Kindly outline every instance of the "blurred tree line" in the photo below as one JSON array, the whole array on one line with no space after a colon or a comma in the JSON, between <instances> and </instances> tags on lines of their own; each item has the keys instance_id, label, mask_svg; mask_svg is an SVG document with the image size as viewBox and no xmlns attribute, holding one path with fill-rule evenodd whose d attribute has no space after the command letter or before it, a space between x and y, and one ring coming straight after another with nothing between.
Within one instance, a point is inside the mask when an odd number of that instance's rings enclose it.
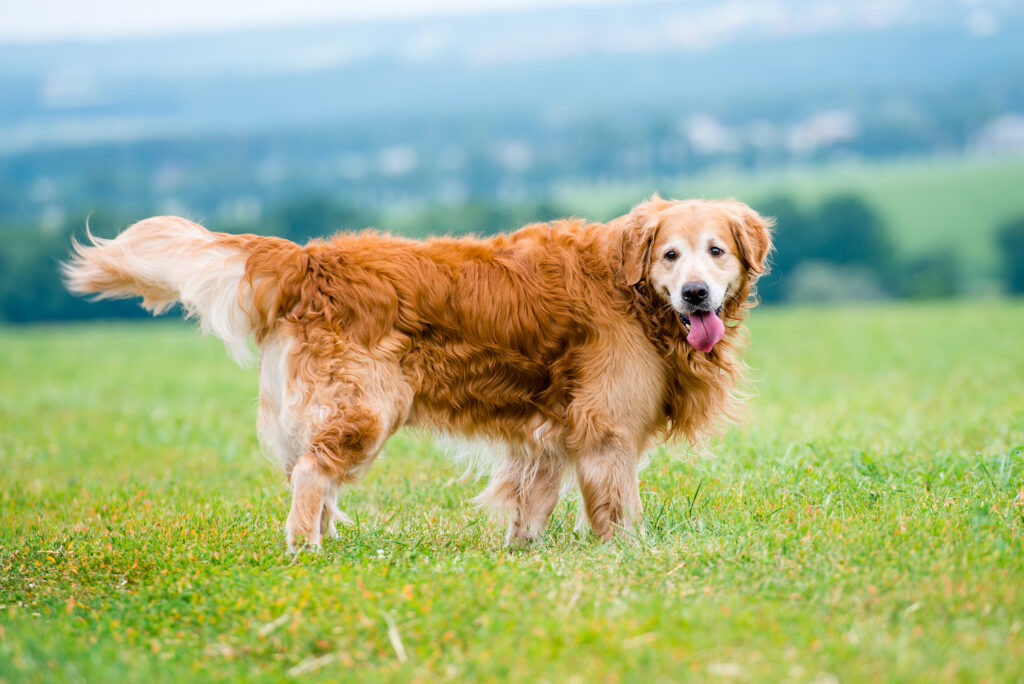
<instances>
[{"instance_id":1,"label":"blurred tree line","mask_svg":"<svg viewBox=\"0 0 1024 684\"><path fill-rule=\"evenodd\" d=\"M765 303L952 297L962 293L961 266L955 253L947 249L912 256L902 255L894 245L891 230L878 212L856 195L837 195L813 207L802 207L787 197L778 197L758 204L758 211L777 218L774 253L770 272L759 283L759 295ZM5 246L0 251L0 321L17 322L148 316L134 301L108 301L92 303L66 293L59 279L58 264L68 256L73 235L82 238L86 220L99 237L112 237L135 219L105 210L74 216L57 228L45 232L36 227L0 226ZM490 202L472 202L462 205L428 207L392 222L395 232L417 237L435 234L489 234L510 230L530 222L549 220L570 214L551 203L502 204ZM290 199L274 207L256 224L216 225L217 230L278 235L302 243L312 237L377 225L379 217L368 211L320 195ZM1024 216L1003 226L997 237L1006 291L1024 294Z\"/></svg>"},{"instance_id":2,"label":"blurred tree line","mask_svg":"<svg viewBox=\"0 0 1024 684\"><path fill-rule=\"evenodd\" d=\"M787 198L777 198L758 204L758 211L776 218L775 250L770 273L758 284L759 294L764 302L796 302L891 299L895 298L928 299L952 297L962 293L961 265L955 252L948 248L910 257L901 254L893 242L891 229L878 212L856 195L843 194L828 198L815 208L803 209Z\"/></svg>"}]
</instances>

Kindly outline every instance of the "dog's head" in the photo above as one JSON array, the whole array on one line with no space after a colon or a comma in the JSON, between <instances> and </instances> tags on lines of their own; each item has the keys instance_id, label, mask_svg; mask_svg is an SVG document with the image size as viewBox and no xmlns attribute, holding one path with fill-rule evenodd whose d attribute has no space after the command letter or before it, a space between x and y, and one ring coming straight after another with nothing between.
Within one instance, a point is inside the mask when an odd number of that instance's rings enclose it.
<instances>
[{"instance_id":1,"label":"dog's head","mask_svg":"<svg viewBox=\"0 0 1024 684\"><path fill-rule=\"evenodd\" d=\"M724 334L723 311L742 304L749 294L751 286L764 271L772 244L770 231L772 220L761 216L745 204L731 200L719 201L694 200L680 201L664 200L656 195L624 216L621 248L620 279L629 287L646 280L649 289L671 306L689 331L687 339L697 349L709 352Z\"/></svg>"}]
</instances>

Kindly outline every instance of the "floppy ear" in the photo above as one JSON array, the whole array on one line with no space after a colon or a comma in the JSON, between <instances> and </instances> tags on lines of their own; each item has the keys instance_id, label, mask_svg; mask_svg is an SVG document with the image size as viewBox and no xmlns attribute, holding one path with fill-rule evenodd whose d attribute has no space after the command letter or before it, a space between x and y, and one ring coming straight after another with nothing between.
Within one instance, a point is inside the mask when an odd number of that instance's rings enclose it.
<instances>
[{"instance_id":1,"label":"floppy ear","mask_svg":"<svg viewBox=\"0 0 1024 684\"><path fill-rule=\"evenodd\" d=\"M621 236L619 274L620 280L628 286L636 285L645 277L650 260L650 253L658 226L658 222L653 205L661 199L655 194L650 200L635 207L628 215L624 216L624 226Z\"/></svg>"},{"instance_id":2,"label":"floppy ear","mask_svg":"<svg viewBox=\"0 0 1024 684\"><path fill-rule=\"evenodd\" d=\"M763 217L745 204L737 202L735 206L736 211L731 225L732 233L738 247L741 260L748 271L755 276L759 276L765 271L767 258L772 249L771 229L774 224L774 219L767 217Z\"/></svg>"}]
</instances>

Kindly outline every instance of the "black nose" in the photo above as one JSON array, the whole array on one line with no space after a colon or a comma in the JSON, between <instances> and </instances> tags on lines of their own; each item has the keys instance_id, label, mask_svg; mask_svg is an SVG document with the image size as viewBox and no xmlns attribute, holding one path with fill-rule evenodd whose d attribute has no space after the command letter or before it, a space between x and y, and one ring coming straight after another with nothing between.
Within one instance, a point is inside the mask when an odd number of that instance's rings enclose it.
<instances>
[{"instance_id":1,"label":"black nose","mask_svg":"<svg viewBox=\"0 0 1024 684\"><path fill-rule=\"evenodd\" d=\"M681 290L681 297L688 303L694 305L702 304L707 299L709 292L707 284L702 281L698 281L685 284Z\"/></svg>"}]
</instances>

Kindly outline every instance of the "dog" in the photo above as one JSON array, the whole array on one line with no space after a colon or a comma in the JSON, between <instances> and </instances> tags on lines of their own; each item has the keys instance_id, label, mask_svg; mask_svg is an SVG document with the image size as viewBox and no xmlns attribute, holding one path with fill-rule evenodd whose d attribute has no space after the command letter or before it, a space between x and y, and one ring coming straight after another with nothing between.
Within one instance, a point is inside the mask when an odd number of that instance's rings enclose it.
<instances>
[{"instance_id":1,"label":"dog","mask_svg":"<svg viewBox=\"0 0 1024 684\"><path fill-rule=\"evenodd\" d=\"M104 298L142 297L142 306L158 315L177 302L243 364L252 359L249 337L254 337L259 359L258 431L264 448L278 461L292 486L292 504L285 526L288 548L319 547L323 538L337 536L336 523L349 521L335 504L339 488L360 478L391 434L405 425L490 443L489 481L479 499L508 516L507 544L524 544L540 536L567 482L578 485L587 521L600 539L631 534L642 516L638 474L643 455L656 442L680 437L696 445L735 415L744 368L739 352L746 339L741 321L755 301L751 293L772 249L771 221L739 201L666 200L655 195L607 224L570 219L534 224L495 237L440 237L419 241L366 230L300 245L281 238L215 233L181 217L153 217L134 224L116 238L77 243L61 271L69 291Z\"/></svg>"}]
</instances>

